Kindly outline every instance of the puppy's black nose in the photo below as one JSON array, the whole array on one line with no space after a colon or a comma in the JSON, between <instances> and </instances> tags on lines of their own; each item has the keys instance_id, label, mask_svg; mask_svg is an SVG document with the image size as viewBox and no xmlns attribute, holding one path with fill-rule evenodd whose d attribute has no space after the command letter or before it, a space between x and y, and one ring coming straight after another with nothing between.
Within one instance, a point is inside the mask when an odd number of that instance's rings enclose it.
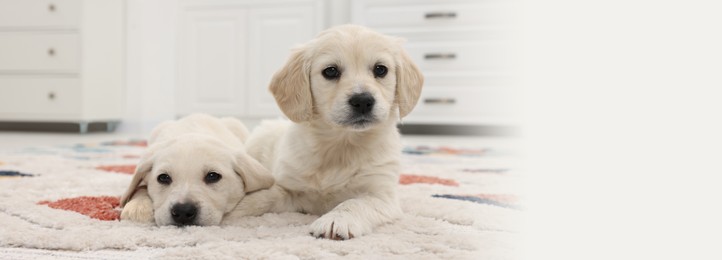
<instances>
[{"instance_id":1,"label":"puppy's black nose","mask_svg":"<svg viewBox=\"0 0 722 260\"><path fill-rule=\"evenodd\" d=\"M181 225L189 225L193 223L197 215L197 208L194 204L188 203L180 203L174 205L171 209L171 213L172 217L176 224Z\"/></svg>"},{"instance_id":2,"label":"puppy's black nose","mask_svg":"<svg viewBox=\"0 0 722 260\"><path fill-rule=\"evenodd\" d=\"M348 102L351 106L354 112L360 114L366 114L370 112L373 108L375 101L374 97L370 93L366 92L364 93L356 94L352 95Z\"/></svg>"}]
</instances>

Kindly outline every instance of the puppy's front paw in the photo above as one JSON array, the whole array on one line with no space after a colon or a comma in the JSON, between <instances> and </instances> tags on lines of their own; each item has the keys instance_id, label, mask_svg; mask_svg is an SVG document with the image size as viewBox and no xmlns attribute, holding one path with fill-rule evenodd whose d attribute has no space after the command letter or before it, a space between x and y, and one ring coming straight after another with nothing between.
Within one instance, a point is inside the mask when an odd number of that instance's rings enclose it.
<instances>
[{"instance_id":1,"label":"puppy's front paw","mask_svg":"<svg viewBox=\"0 0 722 260\"><path fill-rule=\"evenodd\" d=\"M311 229L310 234L318 238L325 238L335 240L344 240L349 239L369 233L371 228L367 227L364 227L358 219L346 213L342 213L330 212L313 222L310 226Z\"/></svg>"},{"instance_id":2,"label":"puppy's front paw","mask_svg":"<svg viewBox=\"0 0 722 260\"><path fill-rule=\"evenodd\" d=\"M121 221L132 221L142 223L155 223L152 201L148 198L139 197L131 200L123 207L120 217Z\"/></svg>"}]
</instances>

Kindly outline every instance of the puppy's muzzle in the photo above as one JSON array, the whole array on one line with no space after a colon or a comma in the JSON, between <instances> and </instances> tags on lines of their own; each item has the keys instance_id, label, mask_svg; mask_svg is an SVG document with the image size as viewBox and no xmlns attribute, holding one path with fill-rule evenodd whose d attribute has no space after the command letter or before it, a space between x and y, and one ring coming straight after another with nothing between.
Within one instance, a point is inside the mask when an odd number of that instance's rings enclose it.
<instances>
[{"instance_id":1,"label":"puppy's muzzle","mask_svg":"<svg viewBox=\"0 0 722 260\"><path fill-rule=\"evenodd\" d=\"M349 105L350 105L355 116L359 116L368 115L372 111L375 104L375 99L368 91L363 93L355 94L350 97L348 101Z\"/></svg>"},{"instance_id":2,"label":"puppy's muzzle","mask_svg":"<svg viewBox=\"0 0 722 260\"><path fill-rule=\"evenodd\" d=\"M176 224L180 226L187 225L192 225L194 222L198 214L198 210L197 206L191 203L179 203L172 206L171 210L171 214L173 219Z\"/></svg>"}]
</instances>

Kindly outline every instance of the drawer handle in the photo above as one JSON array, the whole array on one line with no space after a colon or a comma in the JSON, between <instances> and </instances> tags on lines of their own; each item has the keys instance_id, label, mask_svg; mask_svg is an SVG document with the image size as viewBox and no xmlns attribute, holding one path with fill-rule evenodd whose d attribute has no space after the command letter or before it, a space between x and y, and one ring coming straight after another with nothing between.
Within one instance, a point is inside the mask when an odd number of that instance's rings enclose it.
<instances>
[{"instance_id":1,"label":"drawer handle","mask_svg":"<svg viewBox=\"0 0 722 260\"><path fill-rule=\"evenodd\" d=\"M431 13L426 13L425 16L426 19L453 19L457 17L457 16L456 12L429 12Z\"/></svg>"},{"instance_id":2,"label":"drawer handle","mask_svg":"<svg viewBox=\"0 0 722 260\"><path fill-rule=\"evenodd\" d=\"M454 53L428 53L430 54L425 54L424 59L429 60L451 60L456 58L456 54Z\"/></svg>"},{"instance_id":3,"label":"drawer handle","mask_svg":"<svg viewBox=\"0 0 722 260\"><path fill-rule=\"evenodd\" d=\"M54 12L56 10L56 6L54 4L50 4L48 7L48 9L50 12Z\"/></svg>"},{"instance_id":4,"label":"drawer handle","mask_svg":"<svg viewBox=\"0 0 722 260\"><path fill-rule=\"evenodd\" d=\"M48 55L51 56L55 56L56 52L54 48L50 48L49 50L48 48Z\"/></svg>"},{"instance_id":5,"label":"drawer handle","mask_svg":"<svg viewBox=\"0 0 722 260\"><path fill-rule=\"evenodd\" d=\"M49 92L48 95L48 99L50 100L54 100L56 98L56 94L53 92Z\"/></svg>"},{"instance_id":6,"label":"drawer handle","mask_svg":"<svg viewBox=\"0 0 722 260\"><path fill-rule=\"evenodd\" d=\"M424 99L424 101L425 104L443 104L447 105L454 104L456 103L456 99L454 98L428 98Z\"/></svg>"}]
</instances>

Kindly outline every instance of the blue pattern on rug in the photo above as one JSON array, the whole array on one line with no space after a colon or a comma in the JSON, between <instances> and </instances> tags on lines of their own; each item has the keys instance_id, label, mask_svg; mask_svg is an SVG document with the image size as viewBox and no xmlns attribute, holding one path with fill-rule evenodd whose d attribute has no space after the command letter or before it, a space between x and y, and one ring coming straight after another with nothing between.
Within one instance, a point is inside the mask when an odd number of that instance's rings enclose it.
<instances>
[{"instance_id":1,"label":"blue pattern on rug","mask_svg":"<svg viewBox=\"0 0 722 260\"><path fill-rule=\"evenodd\" d=\"M402 151L402 152L406 154L417 155L451 155L467 157L479 157L484 155L490 151L489 149L464 149L448 147L444 146L436 147L420 145L421 146L405 146Z\"/></svg>"},{"instance_id":2,"label":"blue pattern on rug","mask_svg":"<svg viewBox=\"0 0 722 260\"><path fill-rule=\"evenodd\" d=\"M473 196L465 196L446 194L435 194L431 197L438 198L452 199L473 202L475 203L491 205L505 208L516 209L520 209L519 207L512 205L504 203L489 199L481 198Z\"/></svg>"},{"instance_id":3,"label":"blue pattern on rug","mask_svg":"<svg viewBox=\"0 0 722 260\"><path fill-rule=\"evenodd\" d=\"M503 168L479 168L477 169L463 169L460 171L467 173L483 173L502 174L507 172L511 169Z\"/></svg>"},{"instance_id":4,"label":"blue pattern on rug","mask_svg":"<svg viewBox=\"0 0 722 260\"><path fill-rule=\"evenodd\" d=\"M0 170L0 177L30 177L35 176L32 174L23 173L16 171L10 171Z\"/></svg>"}]
</instances>

